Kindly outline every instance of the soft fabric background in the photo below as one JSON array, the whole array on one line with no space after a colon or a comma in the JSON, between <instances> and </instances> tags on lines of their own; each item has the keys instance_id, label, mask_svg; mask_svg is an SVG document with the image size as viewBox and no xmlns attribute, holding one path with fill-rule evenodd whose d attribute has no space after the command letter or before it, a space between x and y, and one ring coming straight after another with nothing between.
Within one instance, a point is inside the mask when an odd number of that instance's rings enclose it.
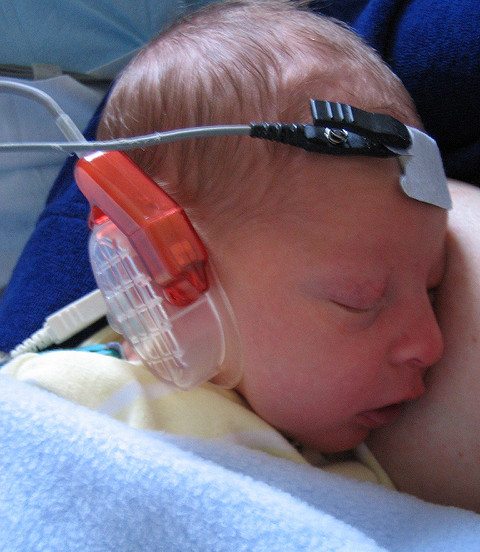
<instances>
[{"instance_id":1,"label":"soft fabric background","mask_svg":"<svg viewBox=\"0 0 480 552\"><path fill-rule=\"evenodd\" d=\"M171 1L145 0L136 3L129 0L45 0L41 2L19 0L0 4L0 80L19 80L25 71L16 66L34 67L35 80L19 81L31 84L51 95L83 132L108 88L106 83L78 82L64 72L86 73L112 79L135 52L168 23L186 10L205 4L208 0ZM7 284L19 255L35 228L35 224L45 205L49 191L65 160L65 155L28 152L0 153L0 290ZM26 98L3 92L0 87L0 112L2 116L0 142L45 141L56 141L64 138L43 106Z\"/></svg>"},{"instance_id":2,"label":"soft fabric background","mask_svg":"<svg viewBox=\"0 0 480 552\"><path fill-rule=\"evenodd\" d=\"M361 483L226 442L211 440L204 441L133 429L113 419L57 397L47 392L0 374L0 539L2 552L175 552L301 552L477 552L480 548L480 516L464 510L433 505L370 483Z\"/></svg>"},{"instance_id":3,"label":"soft fabric background","mask_svg":"<svg viewBox=\"0 0 480 552\"><path fill-rule=\"evenodd\" d=\"M59 153L31 152L1 152L0 157L0 289L6 285L20 253L34 230L35 224L45 205L46 199L54 181L65 161L65 156ZM1 85L2 81L13 81L31 85L32 81L0 77L0 112L2 116L2 123L0 127L0 142L52 141L63 141L64 137L56 126L53 117L48 116L45 106L23 97L2 91ZM83 130L91 118L93 113L105 94L105 90L84 85L67 75L34 81L35 87L49 94L69 115L76 125Z\"/></svg>"}]
</instances>

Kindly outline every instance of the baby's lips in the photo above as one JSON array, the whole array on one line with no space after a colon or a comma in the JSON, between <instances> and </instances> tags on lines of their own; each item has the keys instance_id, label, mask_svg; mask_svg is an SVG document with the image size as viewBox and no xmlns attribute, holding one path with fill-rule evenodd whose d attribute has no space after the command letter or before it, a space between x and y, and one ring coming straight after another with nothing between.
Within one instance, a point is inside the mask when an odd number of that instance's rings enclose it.
<instances>
[{"instance_id":1,"label":"baby's lips","mask_svg":"<svg viewBox=\"0 0 480 552\"><path fill-rule=\"evenodd\" d=\"M361 412L356 418L358 423L370 429L375 429L389 425L395 421L400 415L403 409L405 403L395 403L377 409Z\"/></svg>"},{"instance_id":2,"label":"baby's lips","mask_svg":"<svg viewBox=\"0 0 480 552\"><path fill-rule=\"evenodd\" d=\"M423 380L419 380L411 391L403 398L400 401L388 404L382 407L362 412L357 417L357 421L362 425L371 429L375 429L389 425L395 421L401 414L405 406L410 402L417 400L425 394L426 388Z\"/></svg>"}]
</instances>

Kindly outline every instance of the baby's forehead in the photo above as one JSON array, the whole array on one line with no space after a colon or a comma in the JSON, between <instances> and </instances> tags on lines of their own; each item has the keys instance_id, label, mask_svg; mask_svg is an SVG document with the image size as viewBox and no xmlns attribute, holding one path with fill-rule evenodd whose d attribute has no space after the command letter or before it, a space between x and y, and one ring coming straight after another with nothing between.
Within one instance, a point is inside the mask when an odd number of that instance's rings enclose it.
<instances>
[{"instance_id":1,"label":"baby's forehead","mask_svg":"<svg viewBox=\"0 0 480 552\"><path fill-rule=\"evenodd\" d=\"M277 203L279 220L298 227L299 233L304 232L305 238L309 235L317 236L334 234L339 239L354 243L356 234L364 236L373 236L383 244L393 243L398 244L407 239L414 241L415 234L428 236L428 228L432 235L444 231L446 223L446 210L408 197L400 186L401 169L396 159L362 158L340 158L321 155L307 155L295 164L278 173L277 179L271 186L272 192L283 200Z\"/></svg>"},{"instance_id":2,"label":"baby's forehead","mask_svg":"<svg viewBox=\"0 0 480 552\"><path fill-rule=\"evenodd\" d=\"M399 183L401 168L396 158L377 158L342 156L335 156L306 152L298 152L294 150L289 156L285 155L278 163L272 175L272 192L283 196L286 188L289 194L292 204L296 201L301 201L312 208L331 209L353 202L360 207L362 205L368 206L381 200L386 203L398 201L403 195Z\"/></svg>"}]
</instances>

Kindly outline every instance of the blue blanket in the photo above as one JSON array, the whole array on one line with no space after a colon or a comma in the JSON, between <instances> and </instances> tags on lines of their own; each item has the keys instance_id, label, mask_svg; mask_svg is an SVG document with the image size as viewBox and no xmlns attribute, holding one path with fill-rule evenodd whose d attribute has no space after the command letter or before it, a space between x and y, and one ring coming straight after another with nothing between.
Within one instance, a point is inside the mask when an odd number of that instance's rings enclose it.
<instances>
[{"instance_id":1,"label":"blue blanket","mask_svg":"<svg viewBox=\"0 0 480 552\"><path fill-rule=\"evenodd\" d=\"M383 551L464 552L480 550L480 516L463 510L432 505L369 483L360 483L230 444L201 441L136 430L105 416L68 402L42 390L0 374L0 547L3 552L95 552L202 551L272 551L379 552Z\"/></svg>"}]
</instances>

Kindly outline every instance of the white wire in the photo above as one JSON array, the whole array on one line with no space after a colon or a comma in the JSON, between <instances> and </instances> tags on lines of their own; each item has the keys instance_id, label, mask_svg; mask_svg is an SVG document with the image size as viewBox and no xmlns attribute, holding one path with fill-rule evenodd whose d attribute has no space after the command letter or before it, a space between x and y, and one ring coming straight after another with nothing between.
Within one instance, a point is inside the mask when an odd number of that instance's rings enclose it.
<instances>
[{"instance_id":1,"label":"white wire","mask_svg":"<svg viewBox=\"0 0 480 552\"><path fill-rule=\"evenodd\" d=\"M13 358L23 353L40 351L54 344L60 344L64 342L106 315L107 311L106 305L100 290L96 289L86 295L55 312L46 318L41 328L18 345L9 353L9 358Z\"/></svg>"},{"instance_id":2,"label":"white wire","mask_svg":"<svg viewBox=\"0 0 480 552\"><path fill-rule=\"evenodd\" d=\"M52 345L53 345L53 341L48 330L48 328L42 327L14 348L8 355L8 359L12 359L20 355L26 353L31 352L33 353L44 349Z\"/></svg>"}]
</instances>

